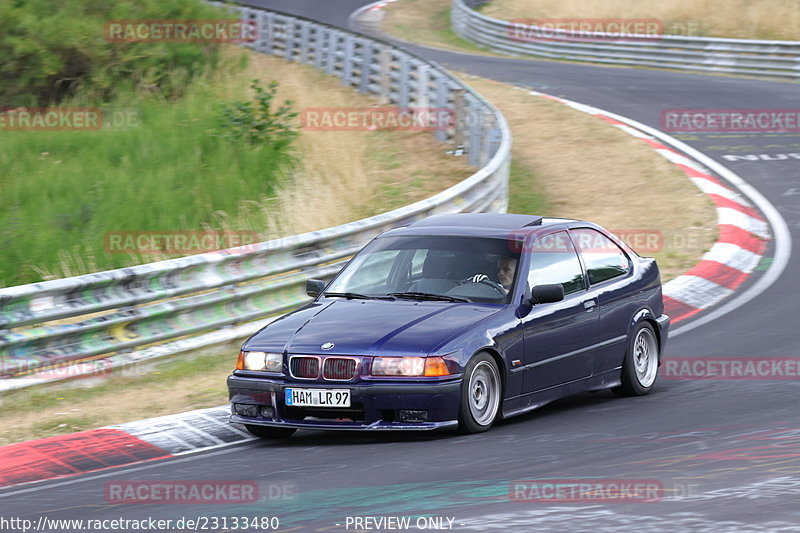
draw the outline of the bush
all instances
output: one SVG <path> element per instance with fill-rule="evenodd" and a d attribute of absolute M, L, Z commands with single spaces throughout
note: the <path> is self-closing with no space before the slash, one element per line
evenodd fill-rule
<path fill-rule="evenodd" d="M 79 91 L 99 102 L 108 101 L 122 88 L 144 89 L 169 98 L 180 96 L 190 81 L 206 71 L 214 69 L 219 61 L 220 44 L 166 43 L 129 43 L 109 42 L 105 36 L 106 23 L 113 20 L 198 20 L 235 18 L 226 12 L 197 0 L 60 0 L 56 9 L 50 0 L 4 0 L 0 5 L 0 107 L 43 106 L 54 104 Z"/>
<path fill-rule="evenodd" d="M 226 104 L 222 107 L 221 136 L 237 141 L 245 141 L 250 147 L 257 148 L 264 146 L 271 146 L 280 151 L 288 147 L 299 134 L 291 122 L 299 115 L 291 109 L 293 102 L 287 100 L 276 110 L 272 111 L 272 104 L 276 94 L 278 85 L 277 81 L 272 81 L 266 90 L 261 87 L 256 80 L 252 80 L 251 87 L 255 93 L 255 102 L 243 101 Z"/>

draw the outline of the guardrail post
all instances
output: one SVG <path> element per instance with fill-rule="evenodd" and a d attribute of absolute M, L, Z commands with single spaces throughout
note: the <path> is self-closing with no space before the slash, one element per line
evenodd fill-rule
<path fill-rule="evenodd" d="M 311 42 L 312 42 L 311 52 L 313 53 L 313 66 L 319 70 L 323 70 L 323 55 L 325 48 L 325 40 L 327 32 L 327 28 L 315 28 L 313 33 L 314 37 Z"/>
<path fill-rule="evenodd" d="M 448 108 L 448 83 L 447 78 L 438 74 L 435 77 L 435 101 L 436 111 L 440 117 L 444 109 Z M 448 139 L 448 128 L 443 128 L 441 123 L 435 133 L 437 141 L 444 142 Z M 454 113 L 452 113 L 449 118 L 454 121 Z"/>
<path fill-rule="evenodd" d="M 466 143 L 467 119 L 468 108 L 466 102 L 464 89 L 456 89 L 452 91 L 453 95 L 453 102 L 455 117 L 454 140 L 456 152 L 459 148 L 463 149 Z"/>
<path fill-rule="evenodd" d="M 417 67 L 417 85 L 416 92 L 417 96 L 416 101 L 416 106 L 423 108 L 429 107 L 429 95 L 430 73 L 430 66 L 422 64 Z"/>
<path fill-rule="evenodd" d="M 295 26 L 293 21 L 287 21 L 285 26 L 286 32 L 284 39 L 284 58 L 289 61 L 292 61 L 292 57 L 295 45 Z"/>
<path fill-rule="evenodd" d="M 326 48 L 326 67 L 325 71 L 327 74 L 334 75 L 336 71 L 336 63 L 338 59 L 338 52 L 340 44 L 340 39 L 341 33 L 337 30 L 329 30 L 328 35 L 328 45 Z"/>
<path fill-rule="evenodd" d="M 391 92 L 391 50 L 386 46 L 381 44 L 379 51 L 379 95 L 380 103 L 384 105 L 388 104 L 391 100 L 390 96 Z"/>
<path fill-rule="evenodd" d="M 409 87 L 410 83 L 409 74 L 409 57 L 404 53 L 400 55 L 400 68 L 398 84 L 399 83 L 398 89 L 399 97 L 398 106 L 401 108 L 409 108 Z"/>
<path fill-rule="evenodd" d="M 301 24 L 300 46 L 301 50 L 300 57 L 300 61 L 302 64 L 306 64 L 308 59 L 309 41 L 309 23 L 306 21 L 302 21 Z"/>
<path fill-rule="evenodd" d="M 464 28 L 464 14 L 456 2 L 452 2 L 451 7 L 451 27 L 454 32 L 458 35 L 463 36 Z"/>
<path fill-rule="evenodd" d="M 497 150 L 502 142 L 502 132 L 497 126 L 496 121 L 493 116 L 493 122 L 495 123 L 495 127 L 489 131 L 488 137 L 489 137 L 490 148 L 489 151 L 490 155 L 496 153 Z"/>
<path fill-rule="evenodd" d="M 343 65 L 341 76 L 342 83 L 348 85 L 351 83 L 352 70 L 354 59 L 354 40 L 353 36 L 348 34 L 345 38 Z"/>
<path fill-rule="evenodd" d="M 261 19 L 261 23 L 258 29 L 260 35 L 259 42 L 259 51 L 266 54 L 272 55 L 273 51 L 273 37 L 275 33 L 275 27 L 274 14 L 270 13 L 262 14 Z"/>
<path fill-rule="evenodd" d="M 362 47 L 363 55 L 361 63 L 361 73 L 360 78 L 359 91 L 366 94 L 369 90 L 371 74 L 372 64 L 374 60 L 374 50 L 373 45 L 369 42 L 365 42 Z"/>
<path fill-rule="evenodd" d="M 479 165 L 484 166 L 491 158 L 493 140 L 492 133 L 496 131 L 496 121 L 494 117 L 491 113 L 484 111 L 482 114 L 482 128 L 481 126 L 482 138 Z"/>
<path fill-rule="evenodd" d="M 483 129 L 483 116 L 473 103 L 470 98 L 466 106 L 467 111 L 468 141 L 467 154 L 468 152 L 468 163 L 473 166 L 478 166 L 481 156 L 480 152 L 481 146 L 481 141 Z"/>

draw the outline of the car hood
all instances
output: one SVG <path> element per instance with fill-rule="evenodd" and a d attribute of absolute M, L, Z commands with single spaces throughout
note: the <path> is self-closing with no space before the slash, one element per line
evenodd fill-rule
<path fill-rule="evenodd" d="M 281 318 L 263 328 L 246 342 L 244 349 L 264 351 L 285 351 L 289 353 L 317 353 L 347 355 L 426 355 L 433 352 L 446 341 L 483 319 L 499 311 L 503 307 L 496 305 L 465 303 L 365 300 L 332 300 L 319 302 Z M 326 343 L 334 343 L 334 348 L 322 351 L 321 346 Z"/>

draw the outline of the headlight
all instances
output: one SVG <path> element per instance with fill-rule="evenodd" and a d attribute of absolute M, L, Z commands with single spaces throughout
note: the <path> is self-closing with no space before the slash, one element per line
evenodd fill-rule
<path fill-rule="evenodd" d="M 237 364 L 237 369 L 246 370 L 274 372 L 281 372 L 283 356 L 278 353 L 270 353 L 251 351 L 240 351 L 239 360 Z"/>
<path fill-rule="evenodd" d="M 375 357 L 373 360 L 371 374 L 377 376 L 406 376 L 410 377 L 419 376 L 437 376 L 450 375 L 445 362 L 441 357 Z"/>

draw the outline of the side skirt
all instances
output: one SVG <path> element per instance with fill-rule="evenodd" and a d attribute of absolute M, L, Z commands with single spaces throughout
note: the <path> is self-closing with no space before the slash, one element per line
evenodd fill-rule
<path fill-rule="evenodd" d="M 546 389 L 504 400 L 501 414 L 504 419 L 519 415 L 541 407 L 558 399 L 583 392 L 596 391 L 608 389 L 621 385 L 620 375 L 621 367 L 606 372 Z"/>

